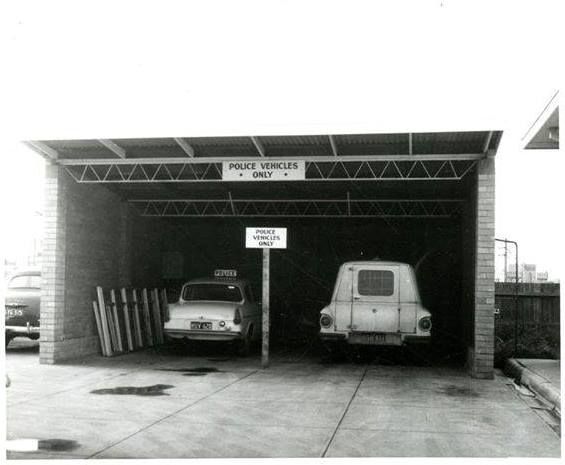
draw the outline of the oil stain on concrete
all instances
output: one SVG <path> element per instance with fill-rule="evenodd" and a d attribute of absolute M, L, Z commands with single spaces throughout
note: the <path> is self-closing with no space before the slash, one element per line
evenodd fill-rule
<path fill-rule="evenodd" d="M 43 440 L 38 440 L 38 450 L 47 450 L 60 452 L 65 451 L 71 451 L 79 447 L 79 443 L 73 440 L 57 439 L 47 439 Z"/>
<path fill-rule="evenodd" d="M 446 394 L 453 397 L 479 397 L 478 393 L 472 389 L 464 387 L 453 385 L 448 385 L 441 388 L 440 391 L 441 393 Z"/>
<path fill-rule="evenodd" d="M 156 385 L 148 386 L 133 387 L 129 386 L 99 389 L 91 391 L 92 394 L 105 395 L 126 395 L 149 396 L 168 396 L 169 394 L 163 391 L 175 387 L 171 385 L 157 384 Z"/>
<path fill-rule="evenodd" d="M 184 377 L 185 376 L 204 376 L 210 373 L 220 373 L 224 371 L 218 369 L 214 367 L 191 367 L 189 368 L 185 368 L 157 369 L 157 371 L 165 371 L 182 373 Z"/>
<path fill-rule="evenodd" d="M 59 439 L 14 439 L 6 441 L 6 450 L 10 452 L 31 452 L 44 451 L 63 452 L 75 450 L 79 447 L 79 443 L 73 440 Z"/>

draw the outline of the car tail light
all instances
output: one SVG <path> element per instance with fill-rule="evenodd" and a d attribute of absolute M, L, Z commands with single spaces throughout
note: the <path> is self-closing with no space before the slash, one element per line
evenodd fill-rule
<path fill-rule="evenodd" d="M 425 317 L 421 319 L 420 318 L 418 325 L 421 331 L 430 331 L 432 326 L 431 318 L 429 317 Z"/>
<path fill-rule="evenodd" d="M 320 318 L 320 325 L 325 328 L 330 327 L 333 322 L 333 321 L 332 317 L 326 314 L 322 314 Z"/>
<path fill-rule="evenodd" d="M 236 325 L 240 324 L 242 320 L 241 313 L 239 308 L 237 308 L 235 312 L 234 320 L 233 321 Z"/>

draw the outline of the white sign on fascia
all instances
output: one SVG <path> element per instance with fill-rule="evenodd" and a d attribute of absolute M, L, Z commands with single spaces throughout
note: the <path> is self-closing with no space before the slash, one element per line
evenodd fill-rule
<path fill-rule="evenodd" d="M 246 230 L 246 248 L 263 248 L 286 249 L 287 241 L 286 242 L 287 232 L 287 228 L 277 228 L 263 227 L 259 228 L 249 227 Z"/>
<path fill-rule="evenodd" d="M 225 181 L 282 181 L 305 180 L 305 160 L 292 161 L 268 160 L 258 160 L 256 161 L 224 161 L 222 164 L 222 179 Z"/>

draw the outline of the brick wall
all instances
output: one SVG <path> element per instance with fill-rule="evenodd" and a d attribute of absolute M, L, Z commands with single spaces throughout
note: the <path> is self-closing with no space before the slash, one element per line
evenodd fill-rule
<path fill-rule="evenodd" d="M 476 201 L 476 235 L 474 309 L 474 318 L 473 353 L 469 365 L 471 376 L 479 378 L 493 378 L 494 350 L 494 301 L 495 297 L 494 282 L 495 268 L 494 264 L 495 202 L 495 158 L 489 157 L 480 161 L 477 168 Z"/>
<path fill-rule="evenodd" d="M 95 296 L 95 286 L 116 287 L 128 284 L 129 266 L 127 255 L 125 226 L 128 212 L 118 197 L 102 186 L 76 183 L 58 166 L 50 165 L 46 169 L 44 222 L 45 236 L 43 249 L 41 311 L 41 330 L 40 363 L 52 363 L 69 358 L 82 356 L 98 352 L 98 340 L 92 308 L 92 301 Z"/>
<path fill-rule="evenodd" d="M 99 343 L 91 302 L 96 299 L 95 286 L 101 286 L 106 289 L 126 287 L 152 287 L 161 285 L 162 255 L 167 243 L 167 231 L 169 226 L 159 218 L 141 218 L 126 203 L 104 186 L 93 184 L 79 184 L 70 178 L 62 168 L 55 165 L 47 165 L 46 170 L 42 278 L 40 363 L 55 363 L 66 359 L 99 353 Z"/>

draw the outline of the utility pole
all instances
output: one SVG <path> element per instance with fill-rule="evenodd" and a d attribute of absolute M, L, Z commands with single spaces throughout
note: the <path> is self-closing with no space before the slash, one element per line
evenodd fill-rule
<path fill-rule="evenodd" d="M 507 254 L 508 252 L 507 241 L 508 240 L 504 239 L 504 277 L 503 281 L 506 282 L 507 268 Z"/>

